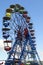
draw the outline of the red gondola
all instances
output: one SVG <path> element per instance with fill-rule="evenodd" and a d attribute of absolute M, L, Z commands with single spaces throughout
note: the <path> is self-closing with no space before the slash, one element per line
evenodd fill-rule
<path fill-rule="evenodd" d="M 26 65 L 23 63 L 19 64 L 22 65 Z"/>
<path fill-rule="evenodd" d="M 7 46 L 6 46 L 3 48 L 7 51 L 10 51 L 11 49 L 11 47 Z"/>

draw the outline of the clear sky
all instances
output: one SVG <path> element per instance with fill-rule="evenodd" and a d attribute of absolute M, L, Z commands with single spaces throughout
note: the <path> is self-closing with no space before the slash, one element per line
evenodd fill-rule
<path fill-rule="evenodd" d="M 2 29 L 1 31 L 2 27 L 2 19 L 5 13 L 5 11 L 8 7 L 9 9 L 9 5 L 14 4 L 19 4 L 23 6 L 28 12 L 28 15 L 31 16 L 31 21 L 33 22 L 35 31 L 36 41 L 37 47 L 36 45 L 37 49 L 37 50 L 42 61 L 43 59 L 43 0 L 0 0 L 0 47 L 3 42 L 1 41 L 3 41 L 2 34 Z M 1 49 L 1 46 L 0 48 L 0 60 L 5 59 L 6 59 L 5 56 L 7 57 L 7 55 L 5 51 Z M 3 56 L 4 54 L 4 58 Z"/>

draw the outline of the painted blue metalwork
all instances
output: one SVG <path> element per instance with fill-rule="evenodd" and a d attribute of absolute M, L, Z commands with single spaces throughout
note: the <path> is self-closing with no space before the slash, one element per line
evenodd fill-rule
<path fill-rule="evenodd" d="M 24 44 L 24 47 L 21 54 L 20 59 L 21 59 L 25 50 L 25 47 L 28 41 L 29 37 L 27 37 Z"/>

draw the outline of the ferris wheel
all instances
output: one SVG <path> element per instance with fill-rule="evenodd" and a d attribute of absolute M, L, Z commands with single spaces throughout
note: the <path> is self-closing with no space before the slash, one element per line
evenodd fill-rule
<path fill-rule="evenodd" d="M 18 4 L 15 5 L 10 5 L 10 6 L 7 10 L 6 8 L 5 16 L 3 18 L 3 28 L 2 28 L 4 43 L 4 49 L 8 54 L 8 58 L 5 63 L 5 65 L 17 65 L 15 64 L 19 65 L 23 65 L 24 64 L 25 65 L 26 63 L 26 59 L 28 56 L 28 62 L 29 60 L 31 65 L 33 65 L 31 64 L 38 65 L 39 65 L 37 59 L 36 54 L 38 56 L 39 62 L 40 60 L 36 50 L 35 37 L 34 35 L 33 24 L 30 20 L 31 18 L 32 17 L 28 16 L 28 13 L 25 9 L 25 8 Z M 34 62 L 31 62 L 32 60 Z M 30 60 L 31 58 L 31 61 Z"/>

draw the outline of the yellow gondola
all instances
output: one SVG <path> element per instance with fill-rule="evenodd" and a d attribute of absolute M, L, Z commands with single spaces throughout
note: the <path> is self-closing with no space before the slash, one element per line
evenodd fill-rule
<path fill-rule="evenodd" d="M 6 13 L 7 18 L 8 17 L 11 17 L 11 13 Z"/>

